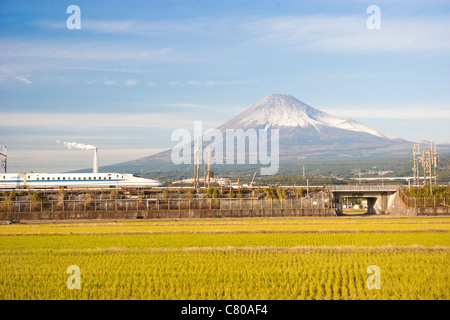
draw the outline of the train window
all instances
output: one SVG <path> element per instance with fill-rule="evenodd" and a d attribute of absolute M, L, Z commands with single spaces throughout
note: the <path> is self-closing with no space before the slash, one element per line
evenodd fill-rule
<path fill-rule="evenodd" d="M 111 177 L 108 178 L 111 179 Z"/>
<path fill-rule="evenodd" d="M 50 180 L 50 177 L 47 177 L 47 180 Z"/>
<path fill-rule="evenodd" d="M 89 180 L 91 180 L 91 177 L 89 177 Z"/>
<path fill-rule="evenodd" d="M 95 180 L 96 180 L 96 177 L 92 178 Z"/>
<path fill-rule="evenodd" d="M 55 180 L 55 177 L 52 177 L 52 180 Z"/>
<path fill-rule="evenodd" d="M 63 180 L 65 180 L 65 177 L 63 177 Z"/>

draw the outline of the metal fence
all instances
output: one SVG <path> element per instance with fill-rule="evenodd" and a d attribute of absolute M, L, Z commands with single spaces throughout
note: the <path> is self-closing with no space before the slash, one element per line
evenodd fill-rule
<path fill-rule="evenodd" d="M 425 208 L 450 207 L 450 198 L 435 198 L 437 197 L 429 198 L 411 198 L 403 195 L 402 199 L 408 208 Z"/>
<path fill-rule="evenodd" d="M 42 219 L 48 218 L 55 219 L 85 217 L 107 217 L 111 218 L 122 217 L 143 217 L 147 218 L 164 216 L 177 217 L 192 217 L 204 214 L 219 216 L 248 216 L 259 215 L 263 216 L 284 215 L 328 215 L 334 210 L 333 205 L 328 198 L 321 198 L 317 199 L 306 197 L 305 198 L 293 199 L 215 199 L 211 198 L 203 199 L 128 199 L 101 200 L 97 199 L 81 200 L 49 200 L 41 202 L 28 200 L 24 201 L 1 201 L 0 206 L 0 220 L 7 220 L 13 217 L 17 218 Z"/>

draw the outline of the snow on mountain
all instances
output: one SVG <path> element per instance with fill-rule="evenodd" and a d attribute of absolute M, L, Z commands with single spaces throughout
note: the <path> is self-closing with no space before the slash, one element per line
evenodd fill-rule
<path fill-rule="evenodd" d="M 325 127 L 329 127 L 358 132 L 367 133 L 381 138 L 396 139 L 394 137 L 387 135 L 351 119 L 342 119 L 312 107 L 296 99 L 290 95 L 278 94 L 269 94 L 251 107 L 221 127 L 241 128 L 262 127 L 266 129 L 271 128 L 288 128 L 292 127 L 313 128 L 319 132 Z"/>

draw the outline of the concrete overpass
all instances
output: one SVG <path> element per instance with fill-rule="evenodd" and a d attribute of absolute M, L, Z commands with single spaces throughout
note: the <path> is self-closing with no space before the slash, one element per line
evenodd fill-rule
<path fill-rule="evenodd" d="M 368 205 L 368 214 L 385 214 L 389 203 L 389 199 L 398 191 L 400 185 L 334 185 L 329 187 L 330 193 L 332 193 L 332 202 L 337 210 L 337 214 L 343 214 L 343 198 L 366 198 Z"/>

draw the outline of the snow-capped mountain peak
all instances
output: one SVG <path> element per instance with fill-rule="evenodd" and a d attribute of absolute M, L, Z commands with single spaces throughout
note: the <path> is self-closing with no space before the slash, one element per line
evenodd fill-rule
<path fill-rule="evenodd" d="M 295 127 L 306 128 L 313 128 L 320 133 L 324 127 L 334 128 L 364 133 L 370 134 L 381 138 L 396 139 L 394 137 L 387 135 L 351 119 L 343 119 L 324 112 L 308 105 L 296 99 L 290 95 L 282 94 L 269 94 L 252 106 L 233 119 L 222 126 L 238 128 L 252 128 L 262 127 L 266 129 L 271 128 L 291 128 Z"/>

